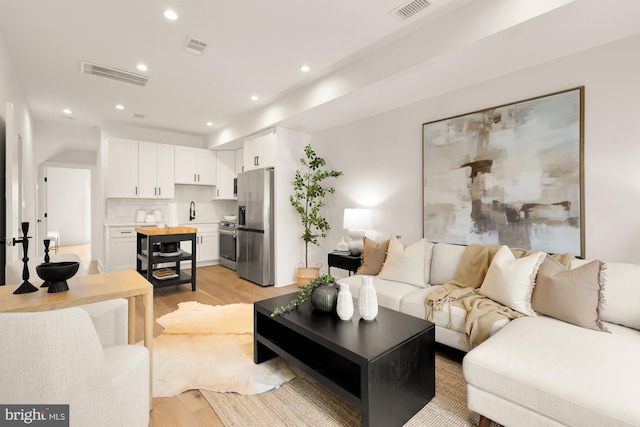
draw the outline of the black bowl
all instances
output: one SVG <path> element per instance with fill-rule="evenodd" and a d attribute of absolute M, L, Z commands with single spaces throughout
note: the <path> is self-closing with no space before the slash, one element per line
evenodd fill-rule
<path fill-rule="evenodd" d="M 66 280 L 74 276 L 77 272 L 79 268 L 79 262 L 71 261 L 62 262 L 44 263 L 36 266 L 36 271 L 39 277 L 45 280 L 44 286 L 48 285 L 48 293 L 53 293 L 65 291 L 69 289 Z"/>

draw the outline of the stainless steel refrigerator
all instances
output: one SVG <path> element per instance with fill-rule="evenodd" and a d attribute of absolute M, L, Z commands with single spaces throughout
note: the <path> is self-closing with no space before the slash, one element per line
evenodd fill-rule
<path fill-rule="evenodd" d="M 237 258 L 236 271 L 239 276 L 262 286 L 274 285 L 275 279 L 274 245 L 273 240 L 274 170 L 270 168 L 249 171 L 238 174 L 237 185 L 238 214 L 237 219 Z"/>

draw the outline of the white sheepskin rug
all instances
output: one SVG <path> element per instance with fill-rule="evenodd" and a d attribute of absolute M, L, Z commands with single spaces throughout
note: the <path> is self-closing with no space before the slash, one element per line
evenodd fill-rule
<path fill-rule="evenodd" d="M 248 395 L 261 393 L 276 388 L 295 377 L 295 373 L 289 368 L 285 361 L 278 357 L 258 365 L 253 363 L 253 304 L 234 304 L 218 306 L 211 306 L 192 301 L 178 304 L 178 310 L 158 318 L 157 322 L 164 327 L 164 331 L 153 341 L 153 397 L 170 397 L 191 389 L 204 389 L 219 392 L 232 392 Z"/>

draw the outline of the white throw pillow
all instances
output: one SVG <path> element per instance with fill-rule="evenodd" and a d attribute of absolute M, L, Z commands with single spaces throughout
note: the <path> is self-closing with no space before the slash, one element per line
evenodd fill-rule
<path fill-rule="evenodd" d="M 502 246 L 493 258 L 483 282 L 479 290 L 480 294 L 528 316 L 536 316 L 535 312 L 531 307 L 531 300 L 538 270 L 545 257 L 544 252 L 537 252 L 525 257 L 516 259 L 508 246 Z"/>
<path fill-rule="evenodd" d="M 427 242 L 424 238 L 406 247 L 394 236 L 392 236 L 388 247 L 387 256 L 378 276 L 383 279 L 405 283 L 424 288 L 427 280 L 425 276 L 425 262 Z"/>

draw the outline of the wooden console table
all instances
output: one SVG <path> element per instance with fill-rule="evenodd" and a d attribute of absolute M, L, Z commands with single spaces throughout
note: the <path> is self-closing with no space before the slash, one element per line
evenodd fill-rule
<path fill-rule="evenodd" d="M 77 276 L 67 280 L 69 291 L 54 293 L 48 293 L 45 287 L 37 292 L 13 295 L 19 285 L 12 285 L 0 286 L 0 312 L 38 312 L 66 308 L 120 298 L 128 298 L 128 344 L 135 344 L 135 297 L 141 297 L 144 305 L 144 345 L 149 350 L 150 382 L 150 409 L 152 396 L 153 354 L 152 350 L 154 322 L 153 311 L 153 286 L 134 270 L 123 271 L 91 275 Z M 32 281 L 37 287 L 43 281 Z"/>

